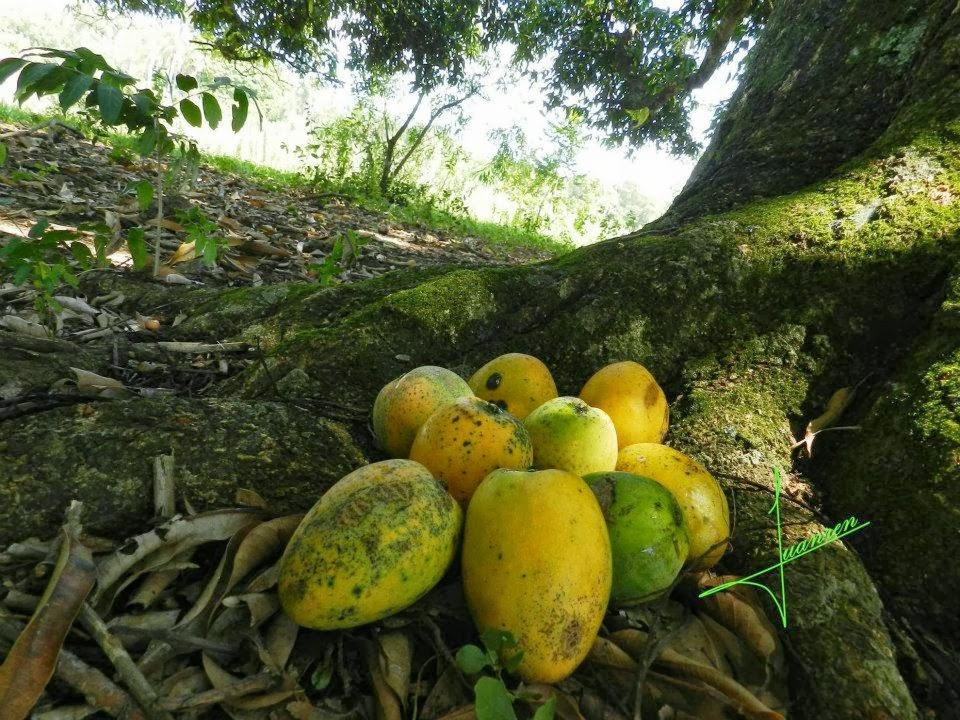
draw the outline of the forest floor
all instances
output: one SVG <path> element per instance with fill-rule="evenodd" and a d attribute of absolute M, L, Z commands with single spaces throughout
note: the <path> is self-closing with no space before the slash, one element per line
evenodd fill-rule
<path fill-rule="evenodd" d="M 319 272 L 327 283 L 371 278 L 397 268 L 454 265 L 510 264 L 545 259 L 555 253 L 545 247 L 496 245 L 482 238 L 435 231 L 421 225 L 398 222 L 387 213 L 372 211 L 331 193 L 317 193 L 308 186 L 277 187 L 249 175 L 223 172 L 205 163 L 194 173 L 183 171 L 174 191 L 167 189 L 162 236 L 164 275 L 174 273 L 211 286 L 316 279 Z M 9 158 L 0 173 L 0 231 L 8 235 L 23 235 L 42 218 L 56 227 L 70 229 L 102 223 L 117 241 L 109 258 L 113 267 L 129 267 L 130 255 L 117 248 L 127 228 L 155 224 L 156 204 L 141 213 L 136 196 L 135 183 L 155 180 L 155 165 L 119 148 L 90 142 L 77 129 L 58 123 L 9 138 Z M 215 234 L 227 247 L 215 265 L 210 268 L 194 255 L 190 239 L 197 232 Z M 331 273 L 318 271 L 317 266 L 329 258 L 338 240 L 343 243 L 343 255 Z M 25 130 L 24 126 L 0 124 L 0 135 Z"/>

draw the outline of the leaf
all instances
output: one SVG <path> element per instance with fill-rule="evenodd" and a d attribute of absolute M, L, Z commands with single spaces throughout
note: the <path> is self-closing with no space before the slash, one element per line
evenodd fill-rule
<path fill-rule="evenodd" d="M 71 504 L 67 522 L 61 531 L 61 545 L 58 560 L 46 589 L 31 620 L 13 645 L 0 669 L 0 706 L 5 720 L 19 720 L 26 718 L 42 693 L 54 671 L 63 642 L 94 583 L 97 575 L 91 552 L 79 540 L 79 504 Z"/>
<path fill-rule="evenodd" d="M 113 378 L 108 378 L 80 368 L 70 367 L 76 376 L 77 390 L 90 391 L 97 393 L 107 390 L 114 391 L 125 391 L 125 387 L 122 382 Z"/>
<path fill-rule="evenodd" d="M 201 98 L 204 116 L 212 129 L 217 128 L 222 119 L 222 111 L 216 98 L 210 92 L 203 92 Z"/>
<path fill-rule="evenodd" d="M 131 256 L 135 270 L 141 270 L 146 267 L 149 261 L 149 252 L 146 240 L 145 231 L 141 228 L 131 228 L 127 234 L 127 246 Z"/>
<path fill-rule="evenodd" d="M 36 63 L 28 62 L 24 67 L 18 78 L 15 96 L 21 103 L 40 87 L 44 79 L 56 70 L 59 66 L 48 63 Z"/>
<path fill-rule="evenodd" d="M 198 82 L 195 77 L 184 74 L 177 74 L 175 80 L 177 88 L 183 92 L 190 92 L 198 87 Z"/>
<path fill-rule="evenodd" d="M 244 125 L 248 116 L 249 106 L 249 99 L 247 93 L 240 88 L 236 88 L 233 95 L 234 103 L 231 109 L 232 115 L 231 127 L 234 132 L 238 132 Z"/>
<path fill-rule="evenodd" d="M 21 58 L 13 57 L 8 57 L 0 61 L 0 83 L 4 82 L 12 75 L 21 69 L 25 65 L 27 64 L 27 61 Z"/>
<path fill-rule="evenodd" d="M 7 147 L 4 143 L 0 142 L 0 167 L 5 166 L 8 155 L 8 151 Z"/>
<path fill-rule="evenodd" d="M 106 125 L 114 125 L 119 123 L 123 106 L 123 93 L 117 88 L 100 81 L 97 87 L 96 94 L 97 103 L 100 109 L 101 117 Z"/>
<path fill-rule="evenodd" d="M 154 188 L 152 184 L 145 180 L 139 180 L 134 186 L 137 198 L 138 206 L 141 212 L 148 210 L 154 199 Z"/>
<path fill-rule="evenodd" d="M 222 510 L 197 515 L 187 518 L 176 518 L 129 540 L 113 553 L 100 561 L 98 571 L 98 586 L 92 602 L 97 603 L 118 580 L 134 565 L 165 545 L 176 546 L 178 552 L 205 543 L 226 540 L 248 526 L 258 523 L 259 515 L 251 510 Z"/>
<path fill-rule="evenodd" d="M 58 99 L 61 110 L 66 111 L 76 103 L 85 92 L 89 89 L 93 82 L 94 78 L 89 75 L 81 73 L 75 73 L 65 84 L 63 89 L 59 94 Z"/>
<path fill-rule="evenodd" d="M 533 720 L 554 720 L 558 699 L 556 695 L 554 695 L 538 708 L 534 714 Z"/>
<path fill-rule="evenodd" d="M 760 606 L 750 603 L 738 588 L 707 596 L 702 599 L 704 611 L 744 641 L 747 647 L 758 656 L 764 658 L 770 657 L 777 648 L 776 632 L 767 619 Z"/>
<path fill-rule="evenodd" d="M 202 124 L 202 116 L 200 108 L 192 100 L 185 99 L 179 102 L 180 113 L 189 125 L 199 128 Z"/>
<path fill-rule="evenodd" d="M 491 665 L 489 655 L 479 647 L 469 644 L 461 647 L 456 654 L 456 660 L 457 664 L 463 672 L 469 675 L 480 673 L 483 669 Z"/>
<path fill-rule="evenodd" d="M 649 107 L 643 107 L 638 109 L 630 109 L 626 110 L 626 113 L 637 127 L 643 127 L 649 119 L 651 113 Z"/>
<path fill-rule="evenodd" d="M 856 392 L 856 387 L 844 387 L 834 392 L 830 398 L 824 411 L 820 416 L 809 422 L 806 428 L 804 439 L 799 444 L 805 444 L 809 456 L 812 456 L 812 447 L 814 439 L 817 433 L 824 429 L 834 425 L 852 401 Z"/>
<path fill-rule="evenodd" d="M 626 651 L 609 639 L 597 636 L 590 650 L 587 659 L 591 662 L 601 666 L 633 673 L 637 671 L 637 662 Z"/>
<path fill-rule="evenodd" d="M 402 720 L 408 691 L 412 656 L 412 647 L 408 637 L 400 633 L 389 633 L 368 644 L 367 649 L 367 662 L 377 704 L 377 720 Z"/>
<path fill-rule="evenodd" d="M 475 698 L 475 711 L 477 720 L 518 720 L 512 703 L 513 699 L 501 680 L 490 677 L 481 677 L 474 686 Z"/>
<path fill-rule="evenodd" d="M 136 146 L 137 152 L 142 156 L 148 156 L 153 152 L 157 144 L 160 134 L 156 127 L 150 126 L 143 131 L 137 141 Z"/>
<path fill-rule="evenodd" d="M 244 537 L 237 550 L 225 592 L 229 592 L 241 580 L 266 561 L 279 554 L 285 546 L 303 518 L 302 513 L 269 520 L 257 525 Z"/>

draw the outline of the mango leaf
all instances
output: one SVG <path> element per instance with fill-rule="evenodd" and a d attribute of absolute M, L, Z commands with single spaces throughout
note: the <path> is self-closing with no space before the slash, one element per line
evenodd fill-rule
<path fill-rule="evenodd" d="M 147 266 L 149 259 L 149 254 L 144 232 L 142 228 L 132 228 L 127 235 L 127 246 L 131 256 L 135 270 L 140 270 Z"/>
<path fill-rule="evenodd" d="M 0 60 L 0 83 L 4 82 L 12 75 L 21 69 L 25 65 L 27 64 L 27 61 L 21 58 L 11 57 Z"/>
<path fill-rule="evenodd" d="M 183 74 L 177 74 L 175 80 L 177 88 L 183 92 L 190 92 L 198 87 L 198 82 L 195 77 Z"/>
<path fill-rule="evenodd" d="M 216 129 L 222 119 L 222 111 L 216 98 L 210 92 L 203 92 L 201 96 L 203 111 L 205 118 L 212 129 Z"/>
<path fill-rule="evenodd" d="M 501 680 L 490 677 L 481 677 L 474 687 L 475 697 L 475 711 L 477 720 L 518 720 L 513 706 L 513 698 L 506 688 Z"/>
<path fill-rule="evenodd" d="M 96 568 L 90 550 L 79 542 L 79 503 L 73 503 L 68 511 L 67 522 L 61 531 L 61 544 L 59 557 L 49 583 L 29 623 L 17 639 L 0 669 L 0 702 L 5 720 L 20 720 L 26 717 L 42 693 L 54 671 L 62 644 L 74 620 L 96 580 Z"/>
<path fill-rule="evenodd" d="M 142 212 L 146 211 L 152 203 L 154 198 L 154 188 L 152 184 L 144 179 L 134 184 L 139 209 Z"/>
<path fill-rule="evenodd" d="M 533 720 L 554 720 L 558 699 L 555 694 L 536 710 L 533 717 Z"/>
<path fill-rule="evenodd" d="M 101 117 L 106 125 L 113 125 L 119 123 L 123 106 L 123 95 L 120 89 L 102 82 L 97 85 L 96 97 L 100 110 Z"/>
<path fill-rule="evenodd" d="M 202 124 L 202 116 L 200 108 L 192 101 L 188 99 L 184 99 L 179 103 L 180 113 L 191 126 L 199 128 Z"/>
<path fill-rule="evenodd" d="M 36 88 L 45 78 L 56 70 L 58 66 L 50 63 L 27 63 L 23 68 L 18 79 L 15 95 L 16 99 L 21 103 L 37 90 Z"/>
<path fill-rule="evenodd" d="M 627 114 L 637 127 L 643 126 L 648 120 L 650 116 L 650 109 L 646 107 L 644 107 L 637 109 L 630 109 L 626 110 Z"/>
<path fill-rule="evenodd" d="M 95 79 L 92 76 L 81 73 L 75 73 L 65 84 L 58 97 L 58 101 L 61 109 L 65 111 L 72 107 L 90 87 Z"/>
<path fill-rule="evenodd" d="M 249 106 L 249 99 L 247 93 L 240 88 L 236 88 L 233 95 L 234 101 L 232 108 L 232 118 L 231 127 L 234 132 L 238 132 L 244 125 L 248 116 Z"/>
<path fill-rule="evenodd" d="M 485 651 L 474 645 L 469 644 L 461 647 L 456 654 L 456 660 L 457 664 L 463 672 L 469 675 L 480 673 L 483 669 L 491 665 L 490 657 Z"/>

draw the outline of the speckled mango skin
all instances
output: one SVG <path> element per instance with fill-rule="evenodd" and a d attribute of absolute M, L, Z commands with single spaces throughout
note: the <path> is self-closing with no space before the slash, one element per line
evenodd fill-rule
<path fill-rule="evenodd" d="M 597 497 L 609 531 L 613 564 L 613 583 L 611 593 L 611 605 L 615 607 L 628 607 L 655 599 L 669 589 L 681 570 L 688 557 L 689 539 L 682 512 L 671 492 L 650 478 L 624 472 L 594 473 L 583 478 Z"/>
<path fill-rule="evenodd" d="M 382 388 L 374 402 L 372 420 L 374 435 L 379 446 L 388 454 L 396 458 L 406 458 L 419 428 L 439 408 L 461 397 L 468 397 L 474 395 L 467 382 L 455 373 L 445 368 L 434 366 L 423 366 L 414 369 L 387 384 Z"/>
<path fill-rule="evenodd" d="M 644 366 L 632 361 L 625 361 L 608 365 L 596 372 L 585 384 L 578 396 L 592 406 L 601 409 L 609 415 L 617 429 L 619 448 L 638 443 L 660 443 L 667 432 L 669 424 L 669 407 L 664 393 L 653 376 Z"/>
<path fill-rule="evenodd" d="M 475 395 L 496 405 L 522 420 L 543 403 L 558 396 L 557 387 L 550 371 L 545 364 L 535 357 L 520 353 L 508 353 L 491 360 L 475 372 L 468 382 L 470 387 Z"/>
<path fill-rule="evenodd" d="M 347 475 L 330 489 L 306 515 L 292 537 L 282 557 L 278 589 L 280 601 L 288 616 L 302 626 L 319 630 L 349 628 L 373 622 L 404 609 L 426 594 L 443 576 L 458 551 L 463 516 L 461 508 L 423 465 L 407 460 L 389 460 L 367 465 Z"/>
<path fill-rule="evenodd" d="M 612 421 L 603 411 L 589 406 L 579 398 L 569 397 L 559 397 L 544 403 L 528 416 L 524 422 L 532 440 L 534 451 L 534 466 L 538 469 L 558 469 L 565 470 L 581 477 L 589 473 L 611 471 L 615 468 L 618 446 L 616 430 Z"/>
<path fill-rule="evenodd" d="M 410 458 L 423 464 L 445 485 L 452 496 L 465 505 L 483 479 L 490 473 L 499 468 L 527 470 L 533 463 L 533 451 L 529 435 L 521 422 L 495 405 L 474 397 L 457 400 L 440 409 L 430 417 L 417 434 L 410 452 Z"/>
<path fill-rule="evenodd" d="M 629 446 L 621 450 L 617 462 L 617 470 L 651 478 L 669 490 L 675 497 L 683 513 L 690 541 L 689 554 L 689 566 L 691 570 L 701 571 L 713 567 L 720 559 L 726 550 L 726 541 L 729 537 L 729 510 L 725 494 L 715 478 L 702 466 L 693 459 L 674 449 L 664 445 L 652 443 L 642 443 Z"/>
<path fill-rule="evenodd" d="M 467 510 L 462 557 L 463 583 L 467 603 L 478 630 L 499 629 L 511 632 L 524 655 L 517 671 L 526 682 L 554 683 L 570 675 L 588 654 L 603 620 L 611 588 L 612 569 L 609 536 L 596 497 L 578 476 L 559 470 L 528 472 L 501 470 L 490 473 L 477 490 Z"/>

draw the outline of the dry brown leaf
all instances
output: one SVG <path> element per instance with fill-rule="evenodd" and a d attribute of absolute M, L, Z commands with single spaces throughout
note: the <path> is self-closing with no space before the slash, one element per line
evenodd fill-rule
<path fill-rule="evenodd" d="M 844 387 L 834 392 L 828 401 L 825 410 L 820 416 L 809 422 L 806 428 L 804 439 L 796 445 L 805 445 L 808 456 L 812 456 L 812 446 L 817 433 L 836 424 L 842 414 L 852 401 L 856 391 L 856 387 Z"/>
<path fill-rule="evenodd" d="M 453 710 L 444 715 L 437 720 L 476 720 L 476 715 L 474 705 L 470 704 Z"/>
<path fill-rule="evenodd" d="M 191 241 L 182 243 L 178 247 L 167 261 L 169 265 L 174 265 L 196 259 L 195 243 Z"/>
<path fill-rule="evenodd" d="M 603 637 L 597 637 L 586 659 L 595 664 L 614 669 L 635 673 L 638 668 L 637 662 L 624 650 L 617 644 L 611 640 Z"/>
<path fill-rule="evenodd" d="M 663 650 L 656 662 L 658 666 L 668 668 L 675 673 L 704 682 L 723 694 L 737 711 L 749 718 L 757 720 L 784 720 L 783 716 L 770 709 L 745 687 L 735 680 L 717 669 L 690 659 L 668 647 Z"/>
<path fill-rule="evenodd" d="M 282 611 L 275 616 L 266 631 L 264 640 L 260 655 L 261 659 L 267 667 L 281 673 L 285 668 L 295 645 L 299 632 L 299 626 Z"/>
<path fill-rule="evenodd" d="M 68 520 L 61 532 L 61 545 L 57 563 L 44 593 L 29 623 L 19 636 L 0 667 L 0 703 L 4 720 L 19 720 L 26 718 L 46 686 L 55 669 L 61 647 L 74 620 L 96 580 L 96 571 L 91 552 L 79 542 L 79 504 L 73 504 L 68 512 Z"/>
<path fill-rule="evenodd" d="M 387 633 L 367 645 L 367 662 L 376 701 L 378 720 L 403 720 L 407 694 L 409 690 L 412 648 L 408 637 L 401 633 Z"/>
<path fill-rule="evenodd" d="M 457 708 L 465 707 L 470 699 L 465 691 L 459 670 L 455 665 L 447 665 L 434 684 L 424 701 L 420 715 L 425 720 L 432 720 Z"/>
<path fill-rule="evenodd" d="M 268 502 L 258 493 L 252 489 L 240 488 L 235 491 L 235 501 L 238 505 L 268 509 Z"/>
<path fill-rule="evenodd" d="M 163 228 L 179 233 L 186 232 L 186 230 L 182 225 L 171 219 L 167 218 L 163 218 L 159 223 Z M 156 218 L 152 218 L 143 223 L 155 227 L 159 224 Z"/>
<path fill-rule="evenodd" d="M 122 382 L 113 378 L 105 377 L 89 371 L 78 368 L 70 367 L 76 376 L 76 383 L 77 389 L 86 392 L 101 394 L 105 394 L 110 392 L 117 393 L 125 393 L 126 389 Z"/>
<path fill-rule="evenodd" d="M 280 608 L 279 597 L 274 593 L 249 593 L 223 598 L 222 604 L 227 608 L 241 606 L 246 607 L 250 615 L 250 627 L 257 627 L 276 613 Z"/>
<path fill-rule="evenodd" d="M 259 515 L 252 510 L 232 509 L 199 514 L 188 518 L 176 518 L 129 540 L 112 554 L 100 562 L 98 569 L 98 586 L 92 598 L 92 603 L 97 604 L 126 572 L 149 555 L 163 547 L 175 548 L 178 553 L 201 544 L 225 540 L 238 532 L 259 522 Z"/>
<path fill-rule="evenodd" d="M 777 648 L 777 640 L 775 632 L 760 607 L 749 602 L 738 592 L 729 590 L 708 596 L 701 601 L 703 610 L 745 642 L 747 647 L 758 656 L 765 659 L 769 658 Z"/>

